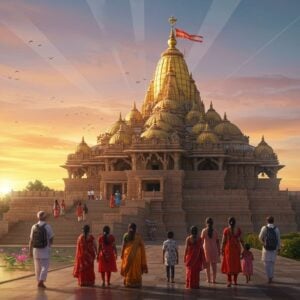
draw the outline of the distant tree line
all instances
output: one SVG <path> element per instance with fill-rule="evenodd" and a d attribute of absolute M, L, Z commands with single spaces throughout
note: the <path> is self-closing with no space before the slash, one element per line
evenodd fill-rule
<path fill-rule="evenodd" d="M 52 191 L 54 190 L 50 188 L 42 183 L 42 181 L 38 180 L 34 180 L 36 181 L 31 181 L 29 182 L 24 190 L 25 191 Z"/>

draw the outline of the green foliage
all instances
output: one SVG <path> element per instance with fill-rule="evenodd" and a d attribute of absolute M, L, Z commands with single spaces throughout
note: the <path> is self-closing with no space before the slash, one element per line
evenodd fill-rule
<path fill-rule="evenodd" d="M 282 246 L 280 251 L 280 255 L 289 258 L 296 259 L 300 259 L 300 238 L 298 233 L 297 237 L 290 239 L 286 239 L 282 241 Z"/>
<path fill-rule="evenodd" d="M 300 238 L 300 233 L 296 232 L 294 232 L 290 233 L 281 235 L 281 239 L 289 239 Z"/>
<path fill-rule="evenodd" d="M 9 209 L 9 207 L 11 199 L 11 195 L 9 194 L 6 195 L 0 198 L 0 220 L 2 215 L 2 214 L 8 211 Z"/>
<path fill-rule="evenodd" d="M 53 191 L 53 189 L 51 189 L 43 184 L 40 180 L 35 180 L 34 182 L 30 181 L 27 185 L 25 189 L 25 191 Z"/>
<path fill-rule="evenodd" d="M 251 248 L 260 249 L 261 251 L 262 247 L 262 244 L 259 239 L 257 234 L 255 233 L 248 233 L 244 238 L 244 242 L 250 244 Z"/>

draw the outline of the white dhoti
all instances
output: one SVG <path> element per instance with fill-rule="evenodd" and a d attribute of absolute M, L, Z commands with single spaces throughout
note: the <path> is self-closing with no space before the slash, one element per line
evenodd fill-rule
<path fill-rule="evenodd" d="M 48 271 L 49 267 L 49 259 L 47 258 L 35 258 L 34 260 L 35 272 L 37 280 L 38 281 L 46 281 Z"/>

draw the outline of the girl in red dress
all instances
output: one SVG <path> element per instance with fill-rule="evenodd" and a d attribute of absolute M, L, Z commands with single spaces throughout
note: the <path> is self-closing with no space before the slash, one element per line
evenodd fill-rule
<path fill-rule="evenodd" d="M 204 252 L 203 247 L 203 242 L 201 238 L 198 234 L 198 229 L 194 225 L 191 229 L 191 235 L 187 236 L 186 242 L 184 258 L 184 262 L 186 266 L 186 288 L 194 289 L 198 289 L 199 287 L 200 275 L 200 271 L 204 269 L 206 264 Z"/>
<path fill-rule="evenodd" d="M 117 251 L 115 243 L 115 239 L 113 235 L 110 234 L 110 230 L 109 226 L 104 226 L 102 235 L 100 235 L 98 243 L 99 244 L 98 249 L 98 271 L 101 273 L 102 283 L 103 288 L 105 285 L 105 275 L 106 273 L 107 284 L 109 287 L 110 283 L 111 272 L 117 272 L 116 260 L 117 256 Z"/>
<path fill-rule="evenodd" d="M 227 274 L 227 286 L 230 287 L 232 283 L 232 275 L 234 280 L 234 284 L 237 285 L 237 280 L 238 274 L 242 271 L 241 268 L 240 258 L 241 254 L 241 246 L 243 245 L 243 241 L 241 237 L 241 230 L 235 227 L 236 223 L 235 218 L 231 217 L 228 221 L 229 226 L 225 228 L 223 232 L 222 245 L 222 253 L 223 257 L 221 269 L 222 273 Z"/>

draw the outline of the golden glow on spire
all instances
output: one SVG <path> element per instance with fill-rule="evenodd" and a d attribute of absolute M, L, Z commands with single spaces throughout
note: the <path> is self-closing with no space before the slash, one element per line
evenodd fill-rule
<path fill-rule="evenodd" d="M 171 29 L 169 39 L 168 41 L 169 49 L 175 49 L 175 47 L 177 43 L 174 32 L 174 27 L 177 21 L 177 19 L 173 16 L 171 16 L 168 21 L 169 21 L 170 25 L 171 25 Z"/>

